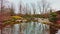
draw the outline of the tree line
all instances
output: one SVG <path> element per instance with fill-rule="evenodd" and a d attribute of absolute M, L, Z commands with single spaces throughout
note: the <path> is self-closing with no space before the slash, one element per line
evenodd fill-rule
<path fill-rule="evenodd" d="M 50 10 L 51 7 L 50 7 L 50 3 L 45 0 L 37 1 L 36 4 L 35 3 L 30 3 L 30 5 L 28 3 L 26 3 L 25 6 L 21 0 L 19 4 L 19 11 L 18 14 L 29 14 L 30 16 L 31 14 L 38 14 L 39 13 L 39 14 L 47 13 Z M 13 2 L 11 3 L 11 7 L 10 8 L 7 8 L 10 9 L 10 12 L 13 15 L 15 14 L 15 9 L 14 9 L 15 8 Z M 5 0 L 1 0 L 1 12 L 3 12 L 3 10 L 5 6 L 3 6 L 3 1 L 5 1 Z M 37 7 L 36 7 L 36 4 L 37 4 Z M 9 3 L 8 1 L 7 1 Z M 5 9 L 7 9 L 5 8 Z M 5 2 L 6 3 L 6 2 Z M 8 6 L 9 6 L 9 5 Z M 18 6 L 18 5 L 17 5 Z M 30 6 L 31 5 L 31 6 Z M 38 11 L 39 10 L 39 11 Z"/>

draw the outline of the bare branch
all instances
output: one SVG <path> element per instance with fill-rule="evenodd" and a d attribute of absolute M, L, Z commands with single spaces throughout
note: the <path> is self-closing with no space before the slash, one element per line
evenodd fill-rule
<path fill-rule="evenodd" d="M 49 2 L 47 2 L 47 0 L 41 0 L 41 3 L 40 3 L 40 0 L 39 3 L 37 3 L 39 7 L 40 10 L 42 10 L 41 12 L 45 13 L 48 12 L 49 8 L 50 8 L 50 3 Z M 40 3 L 40 4 L 39 4 Z"/>
<path fill-rule="evenodd" d="M 33 3 L 31 3 L 33 10 L 34 15 L 36 12 L 35 4 Z"/>

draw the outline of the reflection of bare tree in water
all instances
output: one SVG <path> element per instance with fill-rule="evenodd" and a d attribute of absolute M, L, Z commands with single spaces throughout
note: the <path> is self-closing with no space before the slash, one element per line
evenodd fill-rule
<path fill-rule="evenodd" d="M 47 30 L 45 30 L 47 26 L 46 26 L 42 24 L 40 24 L 36 22 L 30 22 L 28 23 L 24 23 L 24 25 L 22 25 L 22 29 L 21 30 L 23 29 L 23 33 L 26 34 L 43 34 L 43 30 L 45 32 Z M 35 23 L 35 24 L 34 25 L 34 23 Z M 45 28 L 44 29 L 44 27 L 45 27 Z M 45 34 L 45 33 L 44 32 L 44 34 Z"/>

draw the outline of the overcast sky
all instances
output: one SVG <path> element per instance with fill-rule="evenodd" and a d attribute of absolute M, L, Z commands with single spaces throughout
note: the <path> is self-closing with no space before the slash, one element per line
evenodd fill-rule
<path fill-rule="evenodd" d="M 59 10 L 60 8 L 60 0 L 46 0 L 51 3 L 51 7 L 54 9 Z M 41 0 L 9 0 L 10 2 L 14 2 L 16 4 L 20 3 L 18 2 L 21 1 L 25 3 L 28 3 L 33 2 L 33 3 Z"/>
<path fill-rule="evenodd" d="M 37 4 L 35 3 L 41 1 L 39 0 L 8 0 L 10 3 L 13 2 L 15 6 L 15 7 L 17 10 L 15 11 L 18 11 L 18 9 L 20 1 L 21 1 L 21 3 L 25 4 L 23 6 L 27 3 L 28 4 L 33 3 Z M 60 0 L 47 0 L 50 4 L 52 9 L 56 10 L 60 10 Z"/>

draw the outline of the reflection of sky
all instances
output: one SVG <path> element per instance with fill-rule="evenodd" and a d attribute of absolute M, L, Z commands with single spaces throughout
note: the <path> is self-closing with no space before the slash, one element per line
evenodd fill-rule
<path fill-rule="evenodd" d="M 19 34 L 19 27 L 20 25 L 19 24 L 15 24 L 14 27 L 14 34 Z"/>
<path fill-rule="evenodd" d="M 35 3 L 41 0 L 9 0 L 9 1 L 14 3 L 16 8 L 18 9 L 18 6 L 16 5 L 19 5 L 20 1 L 23 2 L 23 3 L 25 6 L 27 2 L 27 4 L 33 3 L 37 4 Z M 53 9 L 59 10 L 60 8 L 60 0 L 46 0 L 51 3 L 52 10 Z"/>

